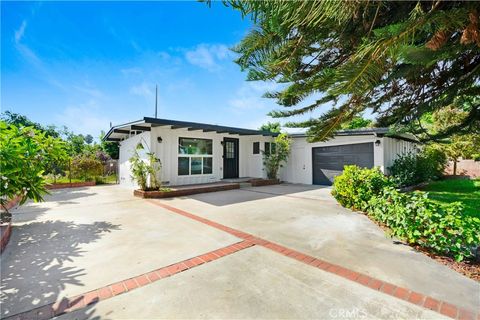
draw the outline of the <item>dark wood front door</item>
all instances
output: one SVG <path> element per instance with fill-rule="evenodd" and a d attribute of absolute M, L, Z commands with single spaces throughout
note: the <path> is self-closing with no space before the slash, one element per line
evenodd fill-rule
<path fill-rule="evenodd" d="M 224 138 L 223 143 L 223 164 L 224 178 L 239 178 L 239 140 L 234 138 Z"/>

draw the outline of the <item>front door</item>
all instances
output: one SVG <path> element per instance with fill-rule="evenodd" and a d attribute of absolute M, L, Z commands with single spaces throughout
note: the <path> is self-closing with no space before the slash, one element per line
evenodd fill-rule
<path fill-rule="evenodd" d="M 239 147 L 239 140 L 234 138 L 224 138 L 223 143 L 223 162 L 224 178 L 239 178 L 239 155 L 238 151 Z"/>

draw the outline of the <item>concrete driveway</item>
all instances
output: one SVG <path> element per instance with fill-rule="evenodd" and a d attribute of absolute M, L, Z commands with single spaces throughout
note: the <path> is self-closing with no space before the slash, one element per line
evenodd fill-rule
<path fill-rule="evenodd" d="M 362 215 L 341 208 L 331 197 L 328 189 L 295 185 L 282 185 L 220 192 L 167 200 L 143 200 L 132 197 L 132 191 L 113 186 L 57 190 L 42 204 L 30 203 L 14 211 L 15 225 L 11 240 L 1 258 L 1 318 L 50 318 L 64 311 L 60 319 L 251 318 L 379 318 L 383 319 L 440 318 L 454 310 L 456 318 L 466 314 L 461 309 L 477 312 L 479 305 L 480 285 L 386 237 L 382 231 Z M 338 275 L 333 267 L 325 267 L 329 262 L 363 275 L 355 281 Z M 408 290 L 409 298 L 401 297 L 401 290 L 388 294 L 386 284 L 375 289 L 375 284 L 383 281 Z M 99 302 L 86 305 L 92 293 Z M 362 285 L 360 279 L 370 276 L 370 282 Z M 423 300 L 414 302 L 415 294 L 420 293 Z"/>

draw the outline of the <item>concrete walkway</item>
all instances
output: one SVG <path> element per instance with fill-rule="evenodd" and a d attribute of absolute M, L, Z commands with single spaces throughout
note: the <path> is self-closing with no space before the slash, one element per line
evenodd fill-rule
<path fill-rule="evenodd" d="M 242 240 L 233 234 L 178 214 L 147 201 L 133 198 L 130 191 L 115 186 L 57 190 L 44 204 L 29 204 L 14 212 L 15 228 L 6 251 L 2 254 L 1 311 L 2 318 L 25 312 L 141 275 L 237 243 Z M 168 318 L 343 318 L 347 315 L 368 318 L 441 318 L 440 314 L 390 296 L 284 256 L 259 245 L 216 257 L 215 261 L 172 273 L 169 278 L 146 282 L 134 290 L 112 297 L 116 292 L 94 304 L 60 316 L 67 319 Z M 178 208 L 285 246 L 401 286 L 406 287 L 471 310 L 478 310 L 480 288 L 478 284 L 401 245 L 396 245 L 366 218 L 337 206 L 326 189 L 301 186 L 285 185 L 220 192 L 178 199 L 156 201 Z M 431 275 L 428 279 L 421 279 L 409 270 L 394 266 L 399 262 Z M 122 293 L 128 289 L 123 281 Z"/>

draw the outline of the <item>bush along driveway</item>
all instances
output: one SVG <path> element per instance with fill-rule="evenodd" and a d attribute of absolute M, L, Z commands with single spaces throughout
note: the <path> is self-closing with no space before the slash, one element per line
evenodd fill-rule
<path fill-rule="evenodd" d="M 466 274 L 479 281 L 478 267 L 476 259 L 477 250 L 480 245 L 480 218 L 465 214 L 465 206 L 459 202 L 446 204 L 430 199 L 427 193 L 421 192 L 402 193 L 397 191 L 391 178 L 386 177 L 377 169 L 361 169 L 355 166 L 346 166 L 342 175 L 336 178 L 334 184 L 333 195 L 343 206 L 365 212 L 371 219 L 382 225 L 386 226 L 391 234 L 403 240 L 409 244 L 426 250 L 432 254 L 454 258 L 457 262 L 466 261 L 465 267 L 459 270 L 466 269 Z"/>

